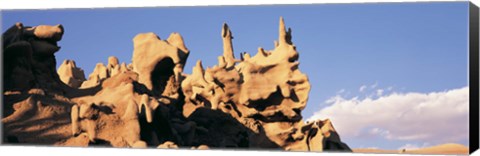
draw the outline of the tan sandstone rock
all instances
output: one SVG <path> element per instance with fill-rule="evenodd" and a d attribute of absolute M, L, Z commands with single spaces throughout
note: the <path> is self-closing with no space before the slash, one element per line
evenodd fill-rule
<path fill-rule="evenodd" d="M 182 37 L 177 33 L 172 33 L 167 40 L 162 40 L 156 35 L 152 33 L 142 33 L 144 34 L 139 34 L 133 39 L 134 45 L 134 50 L 132 60 L 133 70 L 139 74 L 139 81 L 137 82 L 144 84 L 148 89 L 153 91 L 158 95 L 171 96 L 175 96 L 178 89 L 181 73 L 183 72 L 183 68 L 189 53 L 188 49 L 185 46 Z"/>
<path fill-rule="evenodd" d="M 51 26 L 24 27 L 21 23 L 12 26 L 4 37 L 5 52 L 8 58 L 15 60 L 6 64 L 7 80 L 8 84 L 4 93 L 5 101 L 5 116 L 2 121 L 6 128 L 4 141 L 11 142 L 50 144 L 61 146 L 105 146 L 143 148 L 148 147 L 169 148 L 190 147 L 194 149 L 229 148 L 279 149 L 301 151 L 317 151 L 332 150 L 351 151 L 342 141 L 329 119 L 304 123 L 301 113 L 307 103 L 310 86 L 307 75 L 299 70 L 299 53 L 292 41 L 292 32 L 290 28 L 286 29 L 284 21 L 280 17 L 279 26 L 279 35 L 273 50 L 258 48 L 258 52 L 252 56 L 246 52 L 241 53 L 241 60 L 235 59 L 232 32 L 227 24 L 223 24 L 221 32 L 223 51 L 217 58 L 218 64 L 211 67 L 204 68 L 200 59 L 195 63 L 191 74 L 184 74 L 183 70 L 189 53 L 181 36 L 177 33 L 173 33 L 165 40 L 161 40 L 155 33 L 140 33 L 132 39 L 134 48 L 131 63 L 122 63 L 114 56 L 109 57 L 107 64 L 98 63 L 86 81 L 83 76 L 83 71 L 72 61 L 66 59 L 57 71 L 52 71 L 51 65 L 55 65 L 54 54 L 60 47 L 46 40 L 60 40 L 64 30 L 61 25 Z M 16 40 L 18 34 L 35 36 L 30 42 Z M 30 59 L 35 55 L 47 58 L 46 61 Z M 37 140 L 34 135 L 44 136 Z M 39 75 L 39 70 L 48 73 Z"/>
<path fill-rule="evenodd" d="M 119 64 L 119 59 L 113 56 L 108 57 L 108 62 L 106 66 L 102 63 L 97 63 L 93 71 L 89 76 L 88 80 L 87 80 L 82 84 L 80 88 L 90 88 L 96 86 L 98 86 L 102 81 L 106 79 L 114 76 L 120 73 L 126 72 L 131 70 L 127 68 L 126 63 L 123 63 Z"/>
<path fill-rule="evenodd" d="M 85 78 L 83 69 L 77 67 L 75 61 L 71 60 L 65 60 L 60 66 L 57 70 L 57 72 L 60 78 L 60 80 L 69 86 L 75 88 L 79 88 L 84 81 L 86 80 Z"/>
<path fill-rule="evenodd" d="M 279 29 L 279 38 L 275 49 L 268 51 L 261 48 L 255 56 L 251 57 L 245 54 L 243 61 L 239 61 L 239 64 L 232 68 L 235 64 L 231 39 L 231 32 L 225 23 L 222 32 L 222 36 L 224 44 L 224 54 L 218 58 L 219 64 L 204 71 L 199 61 L 193 70 L 192 75 L 187 76 L 182 83 L 182 88 L 185 94 L 184 115 L 188 116 L 198 108 L 205 107 L 213 109 L 221 108 L 220 110 L 231 115 L 241 121 L 245 121 L 245 119 L 252 119 L 258 121 L 255 127 L 250 127 L 252 125 L 247 124 L 253 131 L 258 131 L 259 126 L 264 132 L 264 137 L 253 136 L 249 138 L 255 142 L 255 139 L 267 139 L 282 148 L 292 150 L 308 150 L 308 146 L 304 132 L 300 131 L 303 123 L 300 111 L 305 108 L 310 88 L 307 76 L 298 70 L 298 53 L 291 40 L 291 29 L 286 30 L 283 19 L 281 17 Z M 251 146 L 263 146 L 261 145 L 251 144 Z"/>

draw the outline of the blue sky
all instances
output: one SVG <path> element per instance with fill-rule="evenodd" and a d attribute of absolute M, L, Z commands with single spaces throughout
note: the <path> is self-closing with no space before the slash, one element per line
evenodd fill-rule
<path fill-rule="evenodd" d="M 56 55 L 58 65 L 65 59 L 73 59 L 85 72 L 87 78 L 97 62 L 107 62 L 108 56 L 117 56 L 121 62 L 130 62 L 133 49 L 132 39 L 137 33 L 154 32 L 163 39 L 167 38 L 171 32 L 179 32 L 183 37 L 187 47 L 191 52 L 185 67 L 185 72 L 190 74 L 196 60 L 202 60 L 205 66 L 212 66 L 217 63 L 216 57 L 222 54 L 222 43 L 220 35 L 222 23 L 227 22 L 232 30 L 234 38 L 233 43 L 236 57 L 239 58 L 239 53 L 245 51 L 255 55 L 258 47 L 273 49 L 273 41 L 278 37 L 278 18 L 283 15 L 287 26 L 293 29 L 293 41 L 300 55 L 300 70 L 308 75 L 312 87 L 307 107 L 302 113 L 305 119 L 310 117 L 316 112 L 328 106 L 327 100 L 339 95 L 347 99 L 356 97 L 365 98 L 383 88 L 384 94 L 417 92 L 426 93 L 450 90 L 467 86 L 468 14 L 468 2 L 445 2 L 441 3 L 381 3 L 359 4 L 340 4 L 257 6 L 187 7 L 135 8 L 103 9 L 70 9 L 2 11 L 2 33 L 16 22 L 31 26 L 43 24 L 53 25 L 62 24 L 65 28 L 64 38 L 58 43 L 62 48 Z M 425 144 L 425 142 L 413 140 L 403 141 L 371 138 L 367 141 L 363 138 L 348 137 L 344 139 L 351 147 L 375 147 L 395 149 L 405 144 Z M 359 87 L 366 85 L 368 89 L 360 92 Z M 468 140 L 459 142 L 467 145 Z"/>

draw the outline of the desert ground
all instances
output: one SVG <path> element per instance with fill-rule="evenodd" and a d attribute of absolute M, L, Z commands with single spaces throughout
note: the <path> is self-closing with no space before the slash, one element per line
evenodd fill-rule
<path fill-rule="evenodd" d="M 416 154 L 438 154 L 467 155 L 469 152 L 469 148 L 465 146 L 460 144 L 448 143 L 449 144 L 444 144 L 428 147 L 415 149 L 411 149 L 391 150 L 374 149 L 368 148 L 352 148 L 353 152 L 358 153 L 395 153 Z"/>

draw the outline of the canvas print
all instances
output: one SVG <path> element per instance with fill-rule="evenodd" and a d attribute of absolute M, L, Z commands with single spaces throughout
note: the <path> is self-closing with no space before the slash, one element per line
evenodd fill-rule
<path fill-rule="evenodd" d="M 333 152 L 436 154 L 469 154 L 469 111 L 468 50 L 469 2 L 432 2 L 428 3 L 385 3 L 229 6 L 119 8 L 28 10 L 2 10 L 2 63 L 3 67 L 2 136 L 2 144 L 17 145 L 89 147 L 212 149 L 270 150 Z"/>

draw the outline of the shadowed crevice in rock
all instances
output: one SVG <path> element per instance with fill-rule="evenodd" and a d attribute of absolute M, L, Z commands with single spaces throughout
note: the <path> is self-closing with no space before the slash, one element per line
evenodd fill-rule
<path fill-rule="evenodd" d="M 324 140 L 323 145 L 324 150 L 327 151 L 334 151 L 338 152 L 345 151 L 351 151 L 351 150 L 349 146 L 342 142 L 338 142 L 339 139 L 340 141 L 340 136 L 336 133 L 332 133 L 331 136 Z"/>
<path fill-rule="evenodd" d="M 172 85 L 170 81 L 168 80 L 173 80 L 175 75 L 173 71 L 175 66 L 172 59 L 170 58 L 164 58 L 155 65 L 154 69 L 151 74 L 151 78 L 153 87 L 153 91 L 154 91 L 156 95 L 161 95 L 165 90 L 167 86 Z"/>
<path fill-rule="evenodd" d="M 101 139 L 96 139 L 92 142 L 90 142 L 89 141 L 88 146 L 92 146 L 105 147 L 113 147 L 109 141 Z"/>
<path fill-rule="evenodd" d="M 168 116 L 168 114 L 164 113 L 162 113 L 161 108 L 159 108 L 153 111 L 155 111 L 155 116 L 152 121 L 152 123 L 148 123 L 144 113 L 139 115 L 141 116 L 139 119 L 140 127 L 142 127 L 140 134 L 141 136 L 141 140 L 145 140 L 148 146 L 152 147 L 156 147 L 160 144 L 166 142 L 166 141 L 179 142 L 179 141 L 175 136 L 174 132 L 172 130 L 172 125 L 169 120 L 169 119 L 164 116 Z M 145 112 L 145 107 L 142 107 L 143 111 L 141 112 Z"/>
<path fill-rule="evenodd" d="M 248 107 L 250 107 L 260 111 L 264 111 L 269 107 L 273 106 L 277 106 L 281 104 L 284 98 L 281 93 L 280 88 L 277 87 L 277 90 L 268 96 L 266 99 L 262 99 L 251 101 L 248 102 Z"/>
<path fill-rule="evenodd" d="M 66 89 L 66 91 L 67 89 L 65 97 L 66 96 L 70 98 L 73 98 L 86 96 L 90 96 L 94 95 L 102 89 L 101 82 L 100 85 L 93 87 L 84 89 L 70 88 Z"/>

